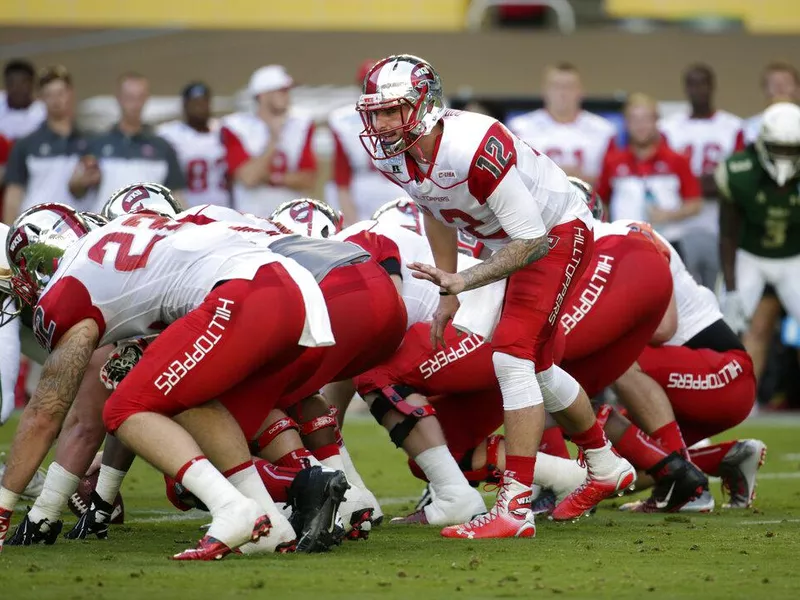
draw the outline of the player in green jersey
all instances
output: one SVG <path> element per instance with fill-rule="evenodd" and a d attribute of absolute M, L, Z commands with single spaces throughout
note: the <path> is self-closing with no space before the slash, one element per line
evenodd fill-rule
<path fill-rule="evenodd" d="M 755 143 L 720 164 L 715 175 L 721 201 L 720 218 L 720 252 L 726 293 L 722 302 L 724 317 L 735 331 L 745 332 L 744 343 L 753 359 L 756 376 L 762 373 L 768 348 L 782 307 L 793 319 L 800 321 L 800 106 L 785 102 L 772 105 L 765 112 L 760 131 Z M 774 290 L 774 294 L 764 292 Z"/>

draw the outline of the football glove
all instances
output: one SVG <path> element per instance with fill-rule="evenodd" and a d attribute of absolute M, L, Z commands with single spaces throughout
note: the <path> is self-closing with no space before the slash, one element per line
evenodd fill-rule
<path fill-rule="evenodd" d="M 742 299 L 738 291 L 734 290 L 730 290 L 725 293 L 722 299 L 721 306 L 724 319 L 728 325 L 735 333 L 740 334 L 746 331 L 748 326 L 748 320 Z"/>
<path fill-rule="evenodd" d="M 145 349 L 149 343 L 149 339 L 144 338 L 131 340 L 118 343 L 114 351 L 110 354 L 108 359 L 100 371 L 100 380 L 107 389 L 114 391 L 135 365 L 136 365 L 143 355 Z"/>
<path fill-rule="evenodd" d="M 106 539 L 108 536 L 108 531 L 112 513 L 114 509 L 113 505 L 103 500 L 95 490 L 91 495 L 91 503 L 90 507 L 80 518 L 76 524 L 64 537 L 68 539 L 84 539 L 89 535 L 96 535 L 98 539 Z"/>

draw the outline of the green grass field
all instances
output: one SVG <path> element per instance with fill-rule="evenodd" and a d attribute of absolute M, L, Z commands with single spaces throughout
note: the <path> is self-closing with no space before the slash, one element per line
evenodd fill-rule
<path fill-rule="evenodd" d="M 440 539 L 437 527 L 382 526 L 365 542 L 346 542 L 329 555 L 278 555 L 266 557 L 231 557 L 219 563 L 187 564 L 168 561 L 168 555 L 190 546 L 202 535 L 198 527 L 206 521 L 202 513 L 180 514 L 164 498 L 162 478 L 150 467 L 138 462 L 124 484 L 127 524 L 112 528 L 109 541 L 60 542 L 49 547 L 7 548 L 0 555 L 0 598 L 10 600 L 168 598 L 196 599 L 251 598 L 521 598 L 797 598 L 800 594 L 800 575 L 797 568 L 800 540 L 800 420 L 775 419 L 750 422 L 724 437 L 758 437 L 770 446 L 755 510 L 717 511 L 706 516 L 620 514 L 611 500 L 600 507 L 596 515 L 574 524 L 557 524 L 539 519 L 537 537 L 531 540 L 461 541 Z M 345 437 L 363 477 L 382 502 L 388 516 L 408 512 L 423 486 L 406 471 L 404 456 L 372 422 L 359 420 L 346 424 Z M 14 423 L 0 429 L 0 450 L 7 450 Z M 720 505 L 719 484 L 714 482 L 714 492 Z M 65 529 L 75 521 L 71 514 L 66 517 Z"/>

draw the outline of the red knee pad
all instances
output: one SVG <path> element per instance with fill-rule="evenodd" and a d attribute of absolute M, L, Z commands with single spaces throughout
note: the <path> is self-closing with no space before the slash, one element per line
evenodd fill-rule
<path fill-rule="evenodd" d="M 310 421 L 301 424 L 299 429 L 300 433 L 304 437 L 323 429 L 331 427 L 338 428 L 337 415 L 338 417 L 338 409 L 333 406 L 329 406 L 329 411 L 327 415 L 323 415 L 315 418 Z"/>
<path fill-rule="evenodd" d="M 294 430 L 300 432 L 300 428 L 296 422 L 291 418 L 287 416 L 280 419 L 271 425 L 254 440 L 250 441 L 250 448 L 251 454 L 256 455 L 270 444 L 274 439 L 285 431 Z"/>

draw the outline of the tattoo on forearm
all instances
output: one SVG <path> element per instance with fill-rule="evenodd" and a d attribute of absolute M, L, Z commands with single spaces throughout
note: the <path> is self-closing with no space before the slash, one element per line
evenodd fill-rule
<path fill-rule="evenodd" d="M 514 272 L 546 256 L 549 250 L 547 235 L 531 240 L 515 240 L 491 256 L 482 263 L 460 272 L 465 284 L 465 291 L 483 286 L 506 278 Z"/>
<path fill-rule="evenodd" d="M 90 330 L 84 327 L 77 330 L 54 351 L 45 363 L 39 385 L 30 402 L 29 407 L 33 412 L 41 412 L 55 418 L 63 419 L 73 402 L 94 349 L 96 341 Z"/>

